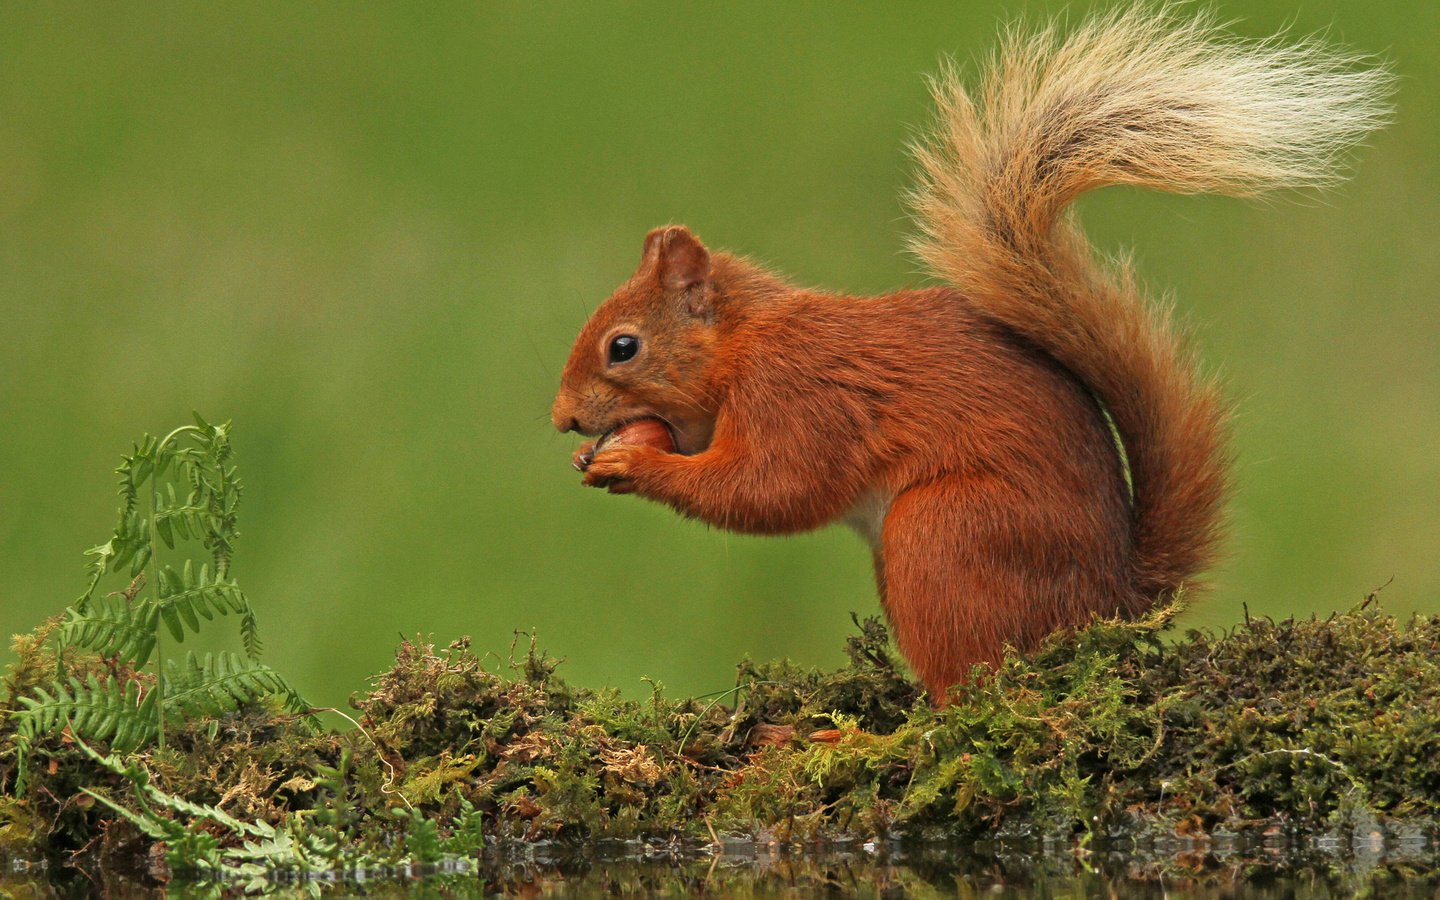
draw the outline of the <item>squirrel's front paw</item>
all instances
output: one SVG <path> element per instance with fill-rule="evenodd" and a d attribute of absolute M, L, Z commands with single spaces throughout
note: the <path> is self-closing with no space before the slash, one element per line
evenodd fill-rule
<path fill-rule="evenodd" d="M 577 471 L 586 472 L 594 458 L 596 443 L 595 441 L 587 441 L 578 448 L 572 456 L 572 465 Z"/>
<path fill-rule="evenodd" d="M 645 463 L 647 459 L 661 455 L 660 451 L 645 445 L 616 445 L 594 455 L 584 469 L 583 485 L 594 487 L 603 487 L 616 494 L 630 493 L 635 490 L 634 480 L 636 473 Z"/>

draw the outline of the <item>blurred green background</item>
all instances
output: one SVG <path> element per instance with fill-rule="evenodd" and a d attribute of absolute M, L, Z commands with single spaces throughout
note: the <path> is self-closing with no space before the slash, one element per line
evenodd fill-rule
<path fill-rule="evenodd" d="M 114 513 L 112 468 L 134 438 L 187 422 L 190 409 L 232 420 L 246 492 L 235 573 L 258 609 L 270 661 L 319 702 L 338 703 L 386 665 L 401 634 L 473 635 L 475 647 L 505 655 L 515 629 L 535 629 L 575 681 L 639 691 L 648 675 L 683 693 L 724 689 L 744 654 L 837 664 L 852 611 L 877 612 L 867 551 L 843 528 L 787 540 L 739 538 L 682 521 L 661 507 L 583 489 L 546 417 L 559 369 L 585 316 L 634 266 L 647 228 L 684 221 L 713 246 L 748 252 L 802 282 L 876 293 L 922 280 L 901 246 L 909 228 L 898 195 L 911 181 L 904 146 L 929 116 L 924 77 L 946 53 L 967 60 L 991 46 L 998 23 L 1016 14 L 1083 13 L 1086 3 L 776 4 L 8 4 L 0 14 L 0 631 L 19 632 L 68 604 L 82 588 L 83 549 L 106 540 Z M 1357 154 L 1355 181 L 1323 196 L 1265 204 L 1109 190 L 1081 204 L 1088 231 L 1108 251 L 1130 248 L 1156 291 L 1173 291 L 1206 361 L 1224 375 L 1239 406 L 1232 554 L 1188 623 L 1223 625 L 1250 611 L 1278 616 L 1344 609 L 1393 576 L 1383 598 L 1391 611 L 1440 610 L 1440 172 L 1440 3 L 1221 2 L 1242 34 L 1330 32 L 1330 39 L 1392 59 L 1402 78 L 1395 124 Z"/>

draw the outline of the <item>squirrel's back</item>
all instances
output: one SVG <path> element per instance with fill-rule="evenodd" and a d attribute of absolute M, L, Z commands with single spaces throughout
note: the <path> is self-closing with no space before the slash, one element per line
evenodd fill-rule
<path fill-rule="evenodd" d="M 922 232 L 914 248 L 935 273 L 964 293 L 968 301 L 1054 357 L 1097 396 L 1121 437 L 1131 479 L 1135 589 L 1150 597 L 1174 590 L 1213 560 L 1227 485 L 1226 406 L 1212 381 L 1200 375 L 1163 313 L 1145 300 L 1125 266 L 1102 266 L 1063 211 L 1081 192 L 1111 184 L 1132 184 L 1168 191 L 1250 195 L 1277 188 L 1332 182 L 1341 153 L 1384 119 L 1389 74 L 1315 43 L 1247 42 L 1220 34 L 1211 17 L 1183 18 L 1172 9 L 1146 11 L 1137 6 L 1090 21 L 1063 39 L 1054 28 L 1007 38 L 973 98 L 952 71 L 933 83 L 940 117 L 935 136 L 917 148 L 922 182 L 912 198 Z"/>

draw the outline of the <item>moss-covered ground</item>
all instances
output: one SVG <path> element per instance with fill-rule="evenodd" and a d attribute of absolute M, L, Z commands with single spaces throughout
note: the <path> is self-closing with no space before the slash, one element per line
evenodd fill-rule
<path fill-rule="evenodd" d="M 1326 620 L 1248 620 L 1223 633 L 1164 634 L 1172 609 L 1137 623 L 1098 622 L 978 676 L 938 710 L 904 673 L 878 621 L 860 622 L 844 669 L 820 673 L 782 662 L 740 663 L 734 689 L 712 697 L 670 699 L 658 686 L 641 701 L 570 685 L 529 637 L 512 650 L 509 663 L 490 664 L 463 639 L 442 647 L 420 637 L 400 644 L 394 666 L 351 699 L 350 724 L 331 731 L 277 707 L 249 704 L 221 717 L 189 720 L 157 747 L 122 756 L 63 730 L 31 746 L 24 792 L 16 793 L 19 754 L 12 712 L 57 670 L 51 624 L 13 641 L 17 655 L 0 696 L 0 857 L 96 870 L 124 870 L 162 881 L 188 866 L 263 883 L 307 873 L 511 857 L 541 847 L 587 852 L 607 846 L 679 854 L 675 878 L 711 845 L 762 847 L 922 846 L 931 841 L 1057 841 L 1079 855 L 1118 842 L 1237 840 L 1236 835 L 1309 840 L 1404 839 L 1433 849 L 1440 804 L 1440 618 L 1417 617 L 1405 623 L 1364 607 Z M 74 673 L 104 672 L 106 659 L 70 649 L 63 664 Z"/>

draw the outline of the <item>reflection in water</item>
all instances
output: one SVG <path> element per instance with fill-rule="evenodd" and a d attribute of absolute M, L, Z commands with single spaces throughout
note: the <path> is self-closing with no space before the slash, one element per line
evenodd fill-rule
<path fill-rule="evenodd" d="M 1433 897 L 1440 888 L 1440 860 L 1434 839 L 1420 830 L 1400 836 L 1363 835 L 1291 841 L 1282 836 L 1191 841 L 1168 840 L 1143 847 L 1079 847 L 1073 843 L 1025 841 L 876 846 L 859 844 L 783 851 L 750 844 L 732 844 L 718 855 L 706 850 L 615 845 L 580 849 L 549 845 L 527 845 L 510 852 L 488 851 L 468 873 L 441 870 L 424 877 L 380 877 L 269 885 L 283 894 L 321 892 L 334 894 L 467 896 L 704 895 L 731 897 L 830 894 L 877 897 L 942 896 L 975 897 L 1155 897 L 1317 898 L 1362 896 Z M 8 870 L 0 875 L 0 896 L 139 896 L 163 893 L 177 897 L 241 894 L 242 886 L 175 882 L 167 888 L 112 875 L 66 873 L 63 879 L 47 881 L 41 873 Z"/>
<path fill-rule="evenodd" d="M 1439 881 L 1429 876 L 1438 863 L 1432 842 L 1420 838 L 1406 841 L 1316 844 L 1300 849 L 1283 840 L 1241 842 L 1234 840 L 1135 849 L 1082 850 L 1072 845 L 1027 843 L 933 844 L 870 851 L 863 846 L 820 852 L 773 853 L 761 848 L 732 847 L 724 855 L 690 859 L 538 858 L 489 870 L 483 879 L 486 892 L 529 894 L 650 893 L 738 896 L 825 892 L 867 896 L 1137 896 L 1329 897 L 1371 892 L 1432 897 Z"/>

